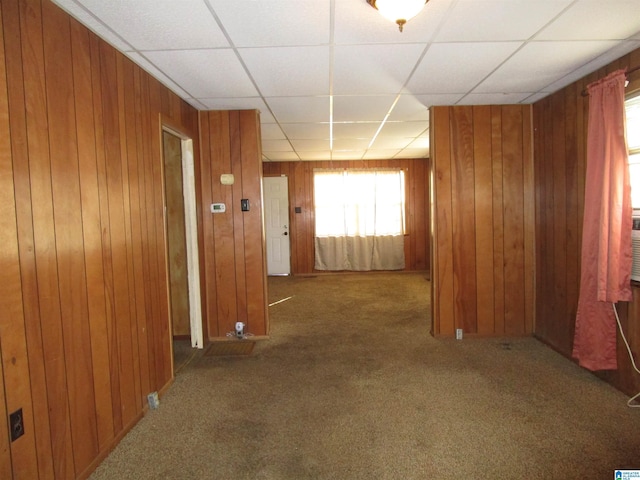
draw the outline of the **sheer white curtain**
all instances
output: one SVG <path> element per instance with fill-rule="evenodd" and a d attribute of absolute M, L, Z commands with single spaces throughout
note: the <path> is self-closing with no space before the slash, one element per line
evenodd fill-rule
<path fill-rule="evenodd" d="M 320 270 L 352 270 L 356 271 L 379 270 L 399 270 L 405 267 L 404 251 L 405 211 L 404 172 L 400 170 L 356 170 L 314 169 L 315 233 L 315 269 Z"/>

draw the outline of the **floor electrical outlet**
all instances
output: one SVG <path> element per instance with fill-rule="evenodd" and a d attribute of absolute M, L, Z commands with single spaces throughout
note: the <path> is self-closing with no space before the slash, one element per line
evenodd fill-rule
<path fill-rule="evenodd" d="M 463 329 L 459 329 L 461 328 L 457 329 L 456 330 L 456 339 L 458 340 L 462 340 L 463 336 Z"/>
<path fill-rule="evenodd" d="M 10 414 L 10 437 L 12 442 L 15 441 L 25 433 L 24 423 L 22 409 L 20 409 Z"/>

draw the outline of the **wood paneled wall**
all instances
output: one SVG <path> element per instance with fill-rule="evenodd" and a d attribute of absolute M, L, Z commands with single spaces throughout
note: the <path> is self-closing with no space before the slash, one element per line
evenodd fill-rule
<path fill-rule="evenodd" d="M 2 0 L 0 7 L 0 132 L 0 312 L 0 346 L 2 357 L 0 400 L 0 478 L 64 479 L 85 477 L 144 412 L 147 393 L 165 388 L 172 380 L 172 370 L 164 235 L 160 115 L 192 134 L 197 147 L 198 116 L 195 110 L 48 0 Z M 26 434 L 9 445 L 5 414 L 22 409 Z"/>
<path fill-rule="evenodd" d="M 533 330 L 534 281 L 533 180 L 531 118 L 531 107 L 526 105 L 433 107 L 431 111 L 431 144 L 433 183 L 432 196 L 433 220 L 432 301 L 433 335 L 452 336 L 459 327 L 464 333 L 490 336 L 531 334 Z"/>
<path fill-rule="evenodd" d="M 405 238 L 405 252 L 406 270 L 429 271 L 429 236 L 428 232 L 429 218 L 429 159 L 399 159 L 396 160 L 332 161 L 278 162 L 264 162 L 263 167 L 264 176 L 272 176 L 287 175 L 289 182 L 290 225 L 291 241 L 291 270 L 293 274 L 305 274 L 314 272 L 314 229 L 315 222 L 313 192 L 313 168 L 395 168 L 404 169 L 406 173 L 406 189 L 407 197 L 406 210 L 407 234 Z M 301 213 L 295 213 L 295 207 L 301 207 Z"/>
<path fill-rule="evenodd" d="M 534 104 L 533 110 L 534 137 L 536 225 L 536 336 L 569 358 L 572 350 L 580 279 L 580 265 L 586 160 L 586 150 L 588 114 L 588 97 L 581 94 L 588 84 L 619 68 L 634 68 L 640 66 L 640 49 L 629 54 Z M 628 394 L 635 394 L 640 388 L 640 380 L 633 370 L 625 347 L 619 337 L 618 342 L 619 371 L 600 375 Z M 630 308 L 625 302 L 618 305 L 623 321 L 631 327 L 640 323 L 640 309 L 637 291 L 634 287 L 634 301 Z M 640 353 L 640 339 L 637 329 L 630 345 L 637 358 Z M 629 89 L 640 89 L 640 71 L 632 75 Z"/>
<path fill-rule="evenodd" d="M 200 113 L 200 123 L 202 142 L 201 179 L 201 202 L 203 213 L 202 229 L 205 245 L 213 245 L 213 249 L 205 247 L 203 256 L 206 303 L 204 310 L 208 318 L 209 338 L 225 338 L 227 333 L 234 331 L 236 321 L 245 322 L 245 331 L 257 336 L 264 336 L 269 334 L 266 288 L 266 266 L 264 230 L 262 212 L 262 160 L 260 134 L 259 113 L 254 110 L 240 111 L 213 111 Z M 225 203 L 227 212 L 212 214 L 209 210 L 210 203 Z M 221 174 L 234 174 L 234 185 L 222 185 L 220 180 Z M 240 204 L 241 199 L 249 199 L 250 211 L 242 212 Z"/>

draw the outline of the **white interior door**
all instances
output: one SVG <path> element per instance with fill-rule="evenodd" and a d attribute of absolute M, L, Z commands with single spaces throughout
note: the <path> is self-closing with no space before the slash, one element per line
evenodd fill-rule
<path fill-rule="evenodd" d="M 287 275 L 291 274 L 290 259 L 289 211 L 288 190 L 288 179 L 285 175 L 280 177 L 263 177 L 263 184 L 265 211 L 267 254 L 267 275 Z"/>

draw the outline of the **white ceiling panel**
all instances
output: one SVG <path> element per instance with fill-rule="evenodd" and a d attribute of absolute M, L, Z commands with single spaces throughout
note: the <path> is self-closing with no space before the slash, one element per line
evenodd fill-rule
<path fill-rule="evenodd" d="M 333 124 L 333 135 L 334 139 L 351 138 L 362 138 L 370 140 L 376 133 L 380 125 L 380 122 L 348 122 L 342 123 L 338 122 Z"/>
<path fill-rule="evenodd" d="M 407 86 L 408 90 L 414 94 L 453 93 L 466 93 L 481 81 L 518 49 L 522 44 L 518 42 L 492 42 L 488 43 L 451 43 L 433 44 L 429 49 L 419 65 Z"/>
<path fill-rule="evenodd" d="M 312 45 L 324 45 L 329 43 L 330 37 L 330 0 L 273 0 L 267 1 L 245 0 L 207 0 L 223 24 L 233 43 L 237 47 Z"/>
<path fill-rule="evenodd" d="M 338 122 L 377 121 L 379 122 L 383 120 L 393 104 L 396 96 L 335 96 L 333 103 L 333 121 Z"/>
<path fill-rule="evenodd" d="M 435 38 L 435 42 L 481 42 L 527 40 L 538 32 L 552 18 L 556 17 L 566 6 L 570 4 L 572 0 L 535 0 L 490 0 L 486 1 L 470 0 L 459 0 L 451 10 L 451 14 L 445 22 Z"/>
<path fill-rule="evenodd" d="M 279 123 L 315 123 L 329 120 L 329 96 L 324 97 L 272 97 L 266 99 L 274 115 Z"/>
<path fill-rule="evenodd" d="M 564 42 L 533 42 L 526 45 L 512 57 L 476 89 L 475 93 L 508 92 L 535 92 L 544 88 L 556 79 L 563 77 L 590 59 L 597 57 L 614 46 L 611 41 L 578 41 Z M 532 75 L 531 65 L 540 65 Z"/>
<path fill-rule="evenodd" d="M 324 139 L 300 139 L 292 140 L 291 142 L 296 152 L 300 153 L 306 151 L 328 151 L 330 148 L 329 138 Z"/>
<path fill-rule="evenodd" d="M 330 132 L 329 123 L 281 123 L 280 125 L 289 139 L 324 139 L 329 138 Z"/>
<path fill-rule="evenodd" d="M 365 138 L 340 138 L 334 139 L 333 146 L 334 150 L 358 150 L 362 151 L 367 149 L 371 139 Z"/>
<path fill-rule="evenodd" d="M 107 2 L 103 0 L 83 0 L 85 7 L 111 27 L 113 31 L 126 40 L 135 50 L 151 50 L 213 48 L 230 46 L 205 3 L 201 0 L 146 0 Z M 142 24 L 146 28 L 139 28 Z"/>
<path fill-rule="evenodd" d="M 576 0 L 566 12 L 537 35 L 535 40 L 624 40 L 639 32 L 638 19 L 640 15 L 640 2 L 636 0 Z"/>
<path fill-rule="evenodd" d="M 163 51 L 151 51 L 144 53 L 151 62 L 164 72 L 172 72 L 168 76 L 186 90 L 191 97 L 200 98 L 223 97 L 252 97 L 258 94 L 234 52 L 229 49 L 215 49 L 211 50 Z M 225 65 L 224 69 L 220 69 L 220 65 Z"/>
<path fill-rule="evenodd" d="M 279 124 L 261 124 L 261 136 L 263 140 L 282 140 L 286 139 L 286 138 Z"/>
<path fill-rule="evenodd" d="M 394 121 L 418 121 L 422 120 L 428 122 L 429 116 L 429 108 L 430 104 L 422 102 L 417 96 L 409 95 L 400 95 L 400 96 L 390 116 L 389 120 Z"/>
<path fill-rule="evenodd" d="M 289 141 L 285 139 L 281 139 L 271 140 L 262 138 L 262 145 L 263 151 L 268 152 L 279 152 L 294 151 Z"/>
<path fill-rule="evenodd" d="M 427 131 L 430 122 L 426 121 L 397 122 L 387 121 L 382 128 L 379 135 L 389 137 L 387 136 L 397 137 L 401 136 L 408 137 L 416 137 L 422 134 L 426 129 Z"/>
<path fill-rule="evenodd" d="M 400 153 L 401 149 L 385 148 L 374 148 L 366 151 L 362 159 L 371 160 L 394 158 Z"/>
<path fill-rule="evenodd" d="M 419 57 L 424 49 L 423 45 L 407 44 L 396 44 L 394 45 L 377 45 L 335 46 L 334 54 L 333 93 L 337 95 L 362 94 L 396 94 L 400 92 Z"/>
<path fill-rule="evenodd" d="M 106 0 L 53 0 L 197 109 L 258 109 L 261 113 L 264 161 L 380 159 L 428 156 L 428 108 L 433 105 L 455 105 L 531 103 L 592 72 L 640 46 L 640 0 L 429 0 L 422 12 L 406 24 L 403 33 L 363 0 Z"/>
<path fill-rule="evenodd" d="M 329 91 L 329 70 L 330 62 L 329 55 L 330 51 L 329 47 L 285 47 L 283 48 L 262 48 L 240 49 L 239 52 L 256 83 L 260 86 L 260 92 L 265 96 L 326 95 Z M 287 78 L 286 83 L 281 79 Z"/>

